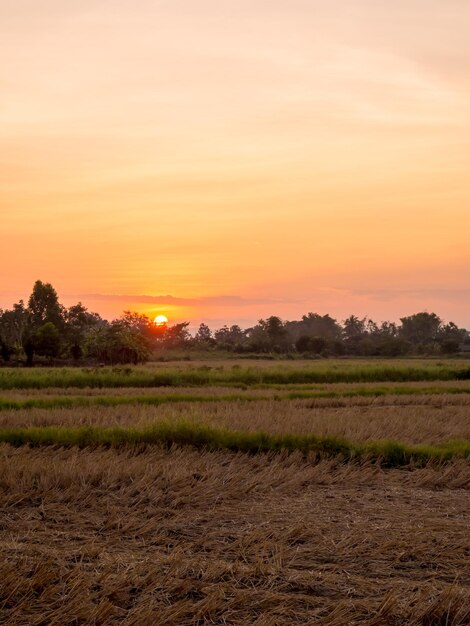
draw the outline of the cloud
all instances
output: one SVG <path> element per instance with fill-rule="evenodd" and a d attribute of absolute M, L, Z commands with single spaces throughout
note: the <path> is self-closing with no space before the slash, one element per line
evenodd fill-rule
<path fill-rule="evenodd" d="M 347 290 L 351 295 L 376 299 L 385 301 L 405 298 L 428 299 L 432 298 L 437 299 L 459 301 L 470 301 L 470 288 L 452 288 L 426 287 L 424 288 L 407 288 L 403 289 L 393 288 L 388 289 L 380 288 L 362 288 Z"/>
<path fill-rule="evenodd" d="M 152 296 L 152 295 L 100 294 L 102 293 L 90 293 L 84 294 L 69 295 L 69 298 L 76 298 L 84 301 L 91 300 L 95 301 L 126 302 L 161 305 L 186 306 L 237 306 L 241 307 L 248 306 L 266 304 L 291 303 L 294 301 L 290 300 L 263 298 L 244 298 L 240 296 L 232 295 L 211 296 L 194 298 L 184 298 L 173 296 L 169 294 Z"/>

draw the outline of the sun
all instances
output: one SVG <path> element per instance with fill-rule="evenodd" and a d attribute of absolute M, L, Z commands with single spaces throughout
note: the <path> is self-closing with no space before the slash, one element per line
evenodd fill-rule
<path fill-rule="evenodd" d="M 161 315 L 157 315 L 154 319 L 154 324 L 157 326 L 164 326 L 168 323 L 168 319 L 165 315 L 159 314 Z"/>

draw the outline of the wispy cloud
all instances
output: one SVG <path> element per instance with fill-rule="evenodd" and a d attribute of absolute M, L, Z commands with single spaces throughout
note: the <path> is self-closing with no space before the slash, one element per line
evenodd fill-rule
<path fill-rule="evenodd" d="M 246 298 L 235 295 L 230 295 L 212 296 L 193 298 L 187 298 L 177 297 L 169 294 L 163 295 L 141 295 L 89 293 L 87 294 L 78 294 L 70 295 L 69 298 L 76 298 L 85 301 L 89 300 L 98 301 L 121 302 L 127 302 L 147 304 L 181 306 L 237 306 L 241 307 L 248 306 L 266 304 L 293 303 L 293 300 L 265 298 Z"/>
<path fill-rule="evenodd" d="M 347 290 L 351 295 L 376 299 L 377 300 L 391 300 L 407 298 L 416 299 L 437 299 L 457 301 L 470 301 L 470 288 L 452 288 L 426 287 L 424 288 L 407 288 L 403 289 L 393 288 L 360 288 Z"/>

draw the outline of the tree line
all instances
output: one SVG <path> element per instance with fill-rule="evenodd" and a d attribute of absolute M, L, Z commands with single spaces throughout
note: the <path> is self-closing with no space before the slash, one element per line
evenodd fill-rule
<path fill-rule="evenodd" d="M 121 317 L 110 322 L 90 311 L 80 302 L 68 308 L 61 305 L 53 285 L 37 280 L 27 303 L 21 300 L 10 309 L 0 311 L 0 362 L 4 364 L 21 363 L 31 365 L 36 361 L 57 362 L 138 363 L 147 361 L 156 353 L 173 349 L 222 351 L 243 354 L 269 354 L 315 356 L 374 356 L 393 357 L 417 354 L 421 355 L 454 354 L 464 350 L 470 352 L 470 333 L 452 322 L 446 323 L 435 313 L 421 312 L 401 319 L 399 324 L 388 322 L 377 323 L 370 319 L 351 315 L 341 323 L 327 314 L 308 313 L 299 320 L 285 321 L 275 315 L 261 320 L 251 328 L 243 329 L 237 325 L 225 326 L 213 332 L 205 323 L 201 324 L 193 337 L 188 330 L 189 322 L 158 326 L 147 316 L 126 310 Z"/>

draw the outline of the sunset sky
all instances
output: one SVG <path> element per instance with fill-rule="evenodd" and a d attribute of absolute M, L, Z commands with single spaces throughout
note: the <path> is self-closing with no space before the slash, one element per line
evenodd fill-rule
<path fill-rule="evenodd" d="M 78 0 L 0 0 L 0 308 L 28 296 L 36 278 L 52 283 L 66 306 L 79 300 L 111 319 L 127 308 L 216 327 L 225 322 L 246 325 L 273 313 L 292 320 L 307 312 L 329 313 L 340 320 L 350 313 L 388 320 L 427 309 L 470 329 L 470 0 Z"/>

